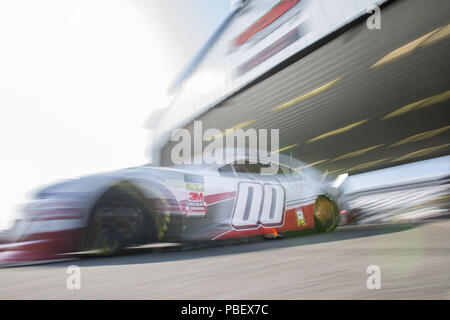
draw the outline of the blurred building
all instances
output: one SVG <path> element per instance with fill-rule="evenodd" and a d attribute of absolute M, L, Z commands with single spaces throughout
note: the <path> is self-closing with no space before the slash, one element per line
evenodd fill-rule
<path fill-rule="evenodd" d="M 170 141 L 170 134 L 174 128 L 184 128 L 193 131 L 193 120 L 203 120 L 203 129 L 216 128 L 222 131 L 228 128 L 280 128 L 280 152 L 290 153 L 333 175 L 345 172 L 358 173 L 448 154 L 450 150 L 449 96 L 450 68 L 448 63 L 450 12 L 450 2 L 443 0 L 431 1 L 337 0 L 236 0 L 231 2 L 230 14 L 185 70 L 173 83 L 170 90 L 174 97 L 172 103 L 154 122 L 155 135 L 152 146 L 153 160 L 156 164 L 171 165 L 170 152 L 174 143 Z M 379 12 L 373 6 L 381 6 L 381 16 L 374 16 Z"/>

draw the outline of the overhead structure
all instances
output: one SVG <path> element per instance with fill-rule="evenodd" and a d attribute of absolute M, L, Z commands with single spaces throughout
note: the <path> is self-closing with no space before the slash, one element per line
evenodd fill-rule
<path fill-rule="evenodd" d="M 185 128 L 193 132 L 193 120 L 202 120 L 203 130 L 214 128 L 224 131 L 228 128 L 280 129 L 280 152 L 290 154 L 332 174 L 357 173 L 448 154 L 450 149 L 450 2 L 446 0 L 425 1 L 323 0 L 251 0 L 237 3 L 227 19 L 172 87 L 174 100 L 158 121 L 154 149 L 154 159 L 161 164 L 172 165 L 170 154 L 175 142 L 170 142 L 170 133 L 177 128 Z M 380 29 L 376 28 L 374 5 L 381 7 Z"/>

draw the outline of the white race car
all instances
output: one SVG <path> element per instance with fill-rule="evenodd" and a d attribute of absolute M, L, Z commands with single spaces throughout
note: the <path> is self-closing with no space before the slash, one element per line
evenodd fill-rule
<path fill-rule="evenodd" d="M 112 254 L 128 246 L 158 242 L 182 242 L 225 239 L 254 236 L 279 236 L 285 233 L 312 229 L 321 232 L 329 232 L 335 229 L 339 222 L 339 210 L 327 181 L 323 181 L 321 172 L 302 162 L 280 154 L 276 175 L 261 175 L 261 169 L 274 164 L 246 158 L 219 165 L 171 167 L 158 167 L 144 166 L 88 176 L 59 183 L 39 191 L 31 202 L 25 206 L 23 216 L 4 237 L 0 249 L 0 264 L 11 264 L 58 259 L 70 253 L 87 250 L 106 255 Z"/>

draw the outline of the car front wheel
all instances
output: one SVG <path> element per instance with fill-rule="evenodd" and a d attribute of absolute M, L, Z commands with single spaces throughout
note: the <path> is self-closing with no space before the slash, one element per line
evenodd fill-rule
<path fill-rule="evenodd" d="M 338 226 L 339 222 L 339 211 L 336 203 L 327 196 L 321 194 L 316 200 L 314 206 L 314 213 L 315 229 L 319 232 L 330 232 L 334 230 Z"/>

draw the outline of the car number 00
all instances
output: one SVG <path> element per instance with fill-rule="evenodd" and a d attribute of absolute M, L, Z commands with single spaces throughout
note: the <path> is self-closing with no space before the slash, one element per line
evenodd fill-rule
<path fill-rule="evenodd" d="M 257 183 L 244 182 L 239 184 L 237 197 L 232 219 L 232 225 L 236 228 L 252 228 L 259 227 L 259 225 L 266 226 L 277 226 L 283 223 L 284 210 L 285 192 L 283 188 L 279 185 L 269 184 L 264 184 L 264 185 Z"/>

